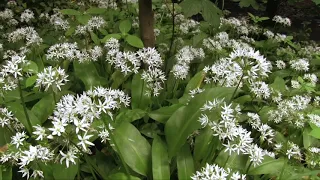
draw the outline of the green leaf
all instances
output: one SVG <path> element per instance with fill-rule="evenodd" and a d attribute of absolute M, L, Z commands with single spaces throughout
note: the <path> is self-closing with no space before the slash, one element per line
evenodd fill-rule
<path fill-rule="evenodd" d="M 198 161 L 199 161 L 205 157 L 208 153 L 214 149 L 209 149 L 211 141 L 213 141 L 213 132 L 209 126 L 207 126 L 207 127 L 201 130 L 199 135 L 196 137 L 194 147 L 194 159 Z"/>
<path fill-rule="evenodd" d="M 98 86 L 102 86 L 106 84 L 107 84 L 107 80 L 101 77 L 100 77 L 93 63 L 91 62 L 80 63 L 76 61 L 74 61 L 73 64 L 74 70 L 77 77 L 82 80 L 82 81 L 85 85 L 87 91 L 88 90 L 93 87 Z"/>
<path fill-rule="evenodd" d="M 275 174 L 281 171 L 286 160 L 282 159 L 274 159 L 270 157 L 266 156 L 264 156 L 264 161 L 263 159 L 262 163 L 255 167 L 252 165 L 249 170 L 248 175 L 252 175 L 269 174 Z"/>
<path fill-rule="evenodd" d="M 91 17 L 90 15 L 86 14 L 82 15 L 80 15 L 76 16 L 77 21 L 83 25 L 86 25 Z"/>
<path fill-rule="evenodd" d="M 174 112 L 182 106 L 182 104 L 174 104 L 170 106 L 162 107 L 154 111 L 149 112 L 148 114 L 151 119 L 152 117 L 152 119 L 162 123 L 166 123 L 166 122 Z"/>
<path fill-rule="evenodd" d="M 185 89 L 185 92 L 183 93 L 187 94 L 191 91 L 189 90 L 192 90 L 200 87 L 201 83 L 202 83 L 205 76 L 205 73 L 202 71 L 199 72 L 193 76 L 189 82 L 188 83 Z"/>
<path fill-rule="evenodd" d="M 140 109 L 145 110 L 148 108 L 150 101 L 150 97 L 146 95 L 146 83 L 141 79 L 141 75 L 138 73 L 133 76 L 131 90 L 131 105 L 133 109 Z"/>
<path fill-rule="evenodd" d="M 12 180 L 12 167 L 8 166 L 0 165 L 0 180 Z"/>
<path fill-rule="evenodd" d="M 90 32 L 90 35 L 93 42 L 97 45 L 101 44 L 100 43 L 100 40 L 98 36 L 93 32 Z"/>
<path fill-rule="evenodd" d="M 113 131 L 114 135 L 114 140 L 113 138 L 114 143 L 116 143 L 119 149 L 119 152 L 124 159 L 127 165 L 128 164 L 131 169 L 140 174 L 145 176 L 150 172 L 151 164 L 151 147 L 147 140 L 141 135 L 139 131 L 136 127 L 129 123 L 125 122 L 124 122 Z"/>
<path fill-rule="evenodd" d="M 114 38 L 119 40 L 120 38 L 121 40 L 121 35 L 119 34 L 109 34 L 105 36 L 101 41 L 102 43 L 106 43 L 110 38 Z"/>
<path fill-rule="evenodd" d="M 131 110 L 132 109 L 127 109 L 123 111 L 118 114 L 115 121 L 116 121 L 117 124 L 119 124 L 123 122 L 129 122 L 129 123 L 142 118 L 145 116 L 146 112 L 143 110 L 139 109 L 135 109 Z"/>
<path fill-rule="evenodd" d="M 177 110 L 169 119 L 165 125 L 165 132 L 168 148 L 169 156 L 172 157 L 176 154 L 181 147 L 186 141 L 188 136 L 193 132 L 201 127 L 200 123 L 198 120 L 201 114 L 201 108 L 205 103 L 207 101 L 211 101 L 216 98 L 229 100 L 234 92 L 235 88 L 215 87 L 216 88 L 211 88 L 200 94 L 195 96 L 186 107 L 182 107 Z"/>
<path fill-rule="evenodd" d="M 303 131 L 303 144 L 305 149 L 307 149 L 311 146 L 312 146 L 314 142 L 318 142 L 316 141 L 318 140 L 313 137 L 309 135 L 312 130 L 310 127 L 305 127 Z"/>
<path fill-rule="evenodd" d="M 235 152 L 233 152 L 230 156 L 229 153 L 222 150 L 219 154 L 215 161 L 215 163 L 222 167 L 227 168 L 234 169 L 232 170 L 245 171 L 246 169 L 246 165 L 248 158 L 248 156 L 243 154 L 239 155 Z"/>
<path fill-rule="evenodd" d="M 33 76 L 31 76 L 26 79 L 25 87 L 26 85 L 26 87 L 30 87 L 34 85 L 37 79 L 37 76 L 35 75 Z"/>
<path fill-rule="evenodd" d="M 239 5 L 242 9 L 242 7 L 247 7 L 251 6 L 255 9 L 257 10 L 259 7 L 256 1 L 254 0 L 240 0 Z"/>
<path fill-rule="evenodd" d="M 119 173 L 112 174 L 108 176 L 109 178 L 107 179 L 113 180 L 111 179 L 118 180 L 140 180 L 140 178 L 133 176 L 128 177 L 125 173 L 123 173 L 119 172 Z"/>
<path fill-rule="evenodd" d="M 202 0 L 186 0 L 182 1 L 179 5 L 181 6 L 183 13 L 186 17 L 192 17 L 190 16 L 195 15 L 199 13 L 200 13 L 200 12 L 202 8 Z"/>
<path fill-rule="evenodd" d="M 195 171 L 194 167 L 193 158 L 191 154 L 190 149 L 188 144 L 183 145 L 177 156 L 177 165 L 178 175 L 178 179 L 184 180 L 191 179 L 191 177 L 194 173 Z"/>
<path fill-rule="evenodd" d="M 276 77 L 274 81 L 270 86 L 275 90 L 277 90 L 282 93 L 286 91 L 286 85 L 284 79 L 280 77 Z"/>
<path fill-rule="evenodd" d="M 80 15 L 82 14 L 78 11 L 73 9 L 64 9 L 60 10 L 61 13 L 67 15 Z"/>
<path fill-rule="evenodd" d="M 218 8 L 217 8 L 215 4 L 208 0 L 203 0 L 202 3 L 202 13 L 204 20 L 216 27 L 218 27 L 220 24 L 221 10 Z"/>
<path fill-rule="evenodd" d="M 309 134 L 309 135 L 318 139 L 320 139 L 320 128 L 315 128 L 317 129 L 313 129 Z"/>
<path fill-rule="evenodd" d="M 70 36 L 75 32 L 76 28 L 73 26 L 72 26 L 65 32 L 65 36 L 69 37 Z"/>
<path fill-rule="evenodd" d="M 7 106 L 10 111 L 12 111 L 12 112 L 17 119 L 24 125 L 29 133 L 33 132 L 32 131 L 32 127 L 29 126 L 26 116 L 24 112 L 23 106 L 20 103 L 16 102 L 10 102 L 12 103 L 7 103 Z M 31 125 L 34 126 L 41 123 L 37 117 L 35 116 L 33 112 L 27 109 L 27 111 L 30 121 Z"/>
<path fill-rule="evenodd" d="M 131 28 L 131 21 L 127 19 L 122 21 L 121 21 L 119 25 L 119 29 L 121 33 L 125 34 L 129 32 Z"/>
<path fill-rule="evenodd" d="M 75 179 L 75 177 L 78 171 L 79 166 L 78 164 L 74 164 L 70 162 L 69 168 L 66 168 L 66 165 L 64 164 L 57 163 L 52 165 L 53 174 L 54 178 L 58 180 L 69 179 Z M 79 163 L 78 161 L 77 163 Z"/>
<path fill-rule="evenodd" d="M 118 87 L 122 85 L 120 84 L 122 84 L 128 79 L 129 75 L 125 76 L 124 75 L 121 71 L 117 70 L 111 75 L 111 79 L 113 80 L 113 84 L 112 82 L 111 88 L 115 89 L 120 88 Z"/>
<path fill-rule="evenodd" d="M 38 73 L 38 66 L 35 62 L 31 61 L 29 61 L 28 65 L 24 66 L 23 69 L 24 72 L 35 74 Z"/>
<path fill-rule="evenodd" d="M 11 137 L 13 134 L 6 128 L 0 127 L 0 147 L 2 147 L 7 144 L 11 142 Z M 1 154 L 1 150 L 0 152 Z"/>
<path fill-rule="evenodd" d="M 200 33 L 198 34 L 194 36 L 193 35 L 192 42 L 193 46 L 197 46 L 198 44 L 202 43 L 203 39 L 207 38 L 208 36 L 208 35 L 204 33 Z"/>
<path fill-rule="evenodd" d="M 170 173 L 169 160 L 168 156 L 167 147 L 165 143 L 163 142 L 159 136 L 155 136 L 152 146 L 152 165 L 153 179 L 156 180 L 170 179 Z"/>
<path fill-rule="evenodd" d="M 144 46 L 142 41 L 139 37 L 132 35 L 127 35 L 125 39 L 128 44 L 134 47 L 141 48 L 145 47 Z"/>
<path fill-rule="evenodd" d="M 87 14 L 95 14 L 93 15 L 99 14 L 103 14 L 107 11 L 106 10 L 105 8 L 100 8 L 92 7 L 87 10 L 86 11 Z"/>
<path fill-rule="evenodd" d="M 44 97 L 32 107 L 31 111 L 33 112 L 35 116 L 37 116 L 41 123 L 44 123 L 53 112 L 55 107 L 55 104 L 54 99 L 52 94 L 50 94 Z M 58 99 L 57 100 L 58 102 Z"/>

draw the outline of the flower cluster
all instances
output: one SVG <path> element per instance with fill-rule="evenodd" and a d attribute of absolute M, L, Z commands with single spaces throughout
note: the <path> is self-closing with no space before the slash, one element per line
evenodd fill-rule
<path fill-rule="evenodd" d="M 273 17 L 272 21 L 273 21 L 284 26 L 291 26 L 291 20 L 290 19 L 286 17 L 282 17 L 278 15 L 277 15 Z"/>
<path fill-rule="evenodd" d="M 26 22 L 27 24 L 30 20 L 34 19 L 34 15 L 33 11 L 29 10 L 31 9 L 26 9 L 22 14 L 21 12 L 20 21 L 22 22 Z"/>
<path fill-rule="evenodd" d="M 175 56 L 176 60 L 176 64 L 173 67 L 172 71 L 176 79 L 185 79 L 187 76 L 189 72 L 190 67 L 190 63 L 195 59 L 203 59 L 205 56 L 205 54 L 202 48 L 194 48 L 190 46 L 186 46 L 179 50 Z"/>
<path fill-rule="evenodd" d="M 17 29 L 9 34 L 8 35 L 8 41 L 11 42 L 17 42 L 21 40 L 25 40 L 26 42 L 26 46 L 34 45 L 40 45 L 41 42 L 42 44 L 42 39 L 39 35 L 35 30 L 33 27 L 23 27 L 25 28 L 21 28 Z"/>
<path fill-rule="evenodd" d="M 201 169 L 202 170 L 196 172 L 191 178 L 193 180 L 210 180 L 208 179 L 215 180 L 228 180 L 226 179 L 235 180 L 245 180 L 247 175 L 241 174 L 237 171 L 233 171 L 233 170 L 229 168 L 225 169 L 215 164 L 212 165 L 206 164 L 206 166 Z"/>
<path fill-rule="evenodd" d="M 46 91 L 51 87 L 56 91 L 56 89 L 59 89 L 61 92 L 61 86 L 65 85 L 66 82 L 68 82 L 68 78 L 67 80 L 68 75 L 65 73 L 64 69 L 59 68 L 61 67 L 55 68 L 54 68 L 51 66 L 44 68 L 43 72 L 37 74 L 36 87 L 44 87 L 45 92 Z"/>

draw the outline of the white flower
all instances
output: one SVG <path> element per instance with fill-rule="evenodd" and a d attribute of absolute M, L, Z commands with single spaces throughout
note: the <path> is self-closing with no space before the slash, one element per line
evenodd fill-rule
<path fill-rule="evenodd" d="M 30 9 L 26 9 L 25 11 L 21 13 L 21 17 L 20 15 L 21 22 L 27 22 L 27 23 L 32 19 L 34 19 L 34 14 Z"/>
<path fill-rule="evenodd" d="M 56 68 L 52 68 L 52 66 L 48 66 L 50 67 L 45 68 L 43 72 L 37 74 L 36 87 L 44 87 L 46 92 L 51 86 L 54 88 L 58 88 L 61 92 L 61 86 L 65 85 L 68 80 L 67 77 L 69 76 L 65 73 L 64 69 L 59 68 L 61 67 Z"/>
<path fill-rule="evenodd" d="M 255 82 L 254 82 L 250 84 L 250 91 L 258 98 L 262 98 L 266 99 L 270 97 L 270 90 L 268 86 L 265 82 L 259 81 Z"/>
<path fill-rule="evenodd" d="M 88 31 L 92 31 L 96 29 L 98 29 L 105 26 L 106 24 L 106 22 L 102 17 L 98 16 L 93 16 L 95 17 L 91 17 L 91 20 L 90 18 L 87 24 L 87 27 Z"/>
<path fill-rule="evenodd" d="M 37 176 L 38 178 L 38 176 L 42 178 L 44 178 L 43 171 L 39 170 L 34 170 L 31 176 L 32 177 L 36 179 Z"/>
<path fill-rule="evenodd" d="M 74 151 L 70 150 L 66 153 L 66 154 L 61 151 L 60 152 L 60 153 L 62 157 L 60 160 L 61 165 L 63 161 L 66 161 L 66 165 L 68 169 L 69 166 L 69 162 L 73 162 L 71 163 L 76 164 L 75 159 L 77 159 L 76 153 Z"/>
<path fill-rule="evenodd" d="M 48 128 L 51 132 L 52 130 L 52 135 L 55 135 L 60 136 L 62 135 L 60 134 L 65 132 L 65 126 L 67 126 L 67 123 L 64 122 L 57 119 L 54 119 L 53 123 L 52 121 L 53 126 L 52 128 Z"/>
<path fill-rule="evenodd" d="M 78 135 L 78 138 L 80 142 L 76 145 L 81 145 L 84 150 L 86 151 L 87 149 L 87 145 L 91 146 L 95 146 L 94 145 L 92 142 L 88 141 L 93 135 L 87 135 L 87 133 L 86 133 L 82 136 Z"/>
<path fill-rule="evenodd" d="M 219 166 L 214 164 L 212 165 L 206 164 L 206 166 L 201 169 L 202 170 L 196 172 L 191 178 L 193 180 L 227 180 L 227 176 L 228 177 L 231 170 L 229 169 L 226 170 Z"/>
<path fill-rule="evenodd" d="M 277 60 L 276 63 L 276 67 L 279 69 L 285 69 L 286 65 L 284 61 L 280 60 Z"/>
<path fill-rule="evenodd" d="M 277 15 L 273 17 L 272 21 L 273 21 L 280 24 L 284 26 L 291 26 L 291 20 L 290 19 L 286 17 L 282 17 L 278 15 Z"/>
<path fill-rule="evenodd" d="M 16 148 L 18 148 L 21 144 L 22 146 L 24 142 L 27 137 L 25 132 L 18 132 L 13 136 L 11 138 L 11 144 L 16 145 Z"/>
<path fill-rule="evenodd" d="M 35 131 L 33 131 L 33 135 L 34 134 L 38 136 L 36 139 L 37 140 L 43 140 L 43 138 L 47 136 L 45 130 L 45 128 L 40 126 L 41 125 L 36 125 L 38 126 L 33 126 L 35 129 Z"/>
<path fill-rule="evenodd" d="M 307 59 L 299 59 L 297 60 L 293 60 L 289 62 L 291 66 L 291 68 L 296 70 L 299 71 L 308 71 L 309 69 L 309 60 Z"/>
<path fill-rule="evenodd" d="M 35 30 L 33 27 L 23 27 L 25 28 L 21 28 L 17 29 L 9 34 L 8 35 L 8 41 L 11 42 L 17 42 L 21 40 L 26 40 L 26 45 L 29 46 L 34 44 L 39 45 L 42 43 L 42 39 L 39 35 Z"/>
<path fill-rule="evenodd" d="M 21 168 L 18 172 L 22 173 L 22 177 L 25 177 L 25 175 L 27 179 L 29 179 L 30 173 L 28 168 L 26 167 L 22 167 L 24 168 Z"/>

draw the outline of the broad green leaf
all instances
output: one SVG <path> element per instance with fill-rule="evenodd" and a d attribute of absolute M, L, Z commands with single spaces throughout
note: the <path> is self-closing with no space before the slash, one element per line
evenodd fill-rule
<path fill-rule="evenodd" d="M 64 164 L 57 163 L 52 165 L 53 175 L 56 180 L 70 179 L 75 179 L 75 177 L 78 171 L 79 166 L 78 164 L 74 164 L 70 162 L 69 168 L 66 168 L 66 165 Z M 78 161 L 77 163 L 79 163 Z"/>
<path fill-rule="evenodd" d="M 162 107 L 154 111 L 149 112 L 148 114 L 151 119 L 152 117 L 152 119 L 162 123 L 166 123 L 167 120 L 171 117 L 174 112 L 182 106 L 182 104 L 174 104 L 170 106 Z"/>
<path fill-rule="evenodd" d="M 76 29 L 75 26 L 72 26 L 65 32 L 65 36 L 69 37 L 70 36 L 74 33 Z"/>
<path fill-rule="evenodd" d="M 206 127 L 200 131 L 200 134 L 196 137 L 194 147 L 194 159 L 198 161 L 199 161 L 205 157 L 206 157 L 209 152 L 215 149 L 210 148 L 210 144 L 213 140 L 214 138 L 212 134 L 213 134 L 213 132 L 209 126 Z"/>
<path fill-rule="evenodd" d="M 38 73 L 38 66 L 35 62 L 31 61 L 29 61 L 28 65 L 24 66 L 23 69 L 24 72 L 35 74 Z"/>
<path fill-rule="evenodd" d="M 128 164 L 131 169 L 140 174 L 145 176 L 150 172 L 151 168 L 151 147 L 147 140 L 141 135 L 139 131 L 136 127 L 129 123 L 125 122 L 124 122 L 113 131 L 114 135 L 114 140 L 113 138 L 114 143 L 116 143 L 119 149 L 119 152 L 124 159 L 127 165 Z"/>
<path fill-rule="evenodd" d="M 117 70 L 111 75 L 111 79 L 113 80 L 113 84 L 112 82 L 111 88 L 115 89 L 120 88 L 118 87 L 122 85 L 120 84 L 122 84 L 128 79 L 129 75 L 125 76 L 124 75 L 121 71 Z"/>
<path fill-rule="evenodd" d="M 317 129 L 313 129 L 309 134 L 309 135 L 318 139 L 320 139 L 320 128 L 315 128 Z"/>
<path fill-rule="evenodd" d="M 214 26 L 218 27 L 220 24 L 221 10 L 218 8 L 217 8 L 215 4 L 209 0 L 202 0 L 202 13 L 204 20 L 213 25 Z"/>
<path fill-rule="evenodd" d="M 146 136 L 150 138 L 153 138 L 159 134 L 163 134 L 162 130 L 160 130 L 157 123 L 146 123 L 142 125 L 139 130 L 140 130 L 141 133 Z"/>
<path fill-rule="evenodd" d="M 205 73 L 202 71 L 199 72 L 193 76 L 189 82 L 188 83 L 185 89 L 185 92 L 183 93 L 187 94 L 191 91 L 189 90 L 192 90 L 200 87 L 201 83 L 202 83 L 205 76 Z"/>
<path fill-rule="evenodd" d="M 231 155 L 223 149 L 224 150 L 221 150 L 218 156 L 215 161 L 215 163 L 222 167 L 240 171 L 241 172 L 246 170 L 246 165 L 248 158 L 248 156 L 243 154 L 238 155 L 237 153 L 233 152 Z"/>
<path fill-rule="evenodd" d="M 17 119 L 24 125 L 29 133 L 33 132 L 32 131 L 32 127 L 29 126 L 26 116 L 24 112 L 23 106 L 20 103 L 16 102 L 10 102 L 12 103 L 7 103 L 7 106 L 10 111 L 12 111 L 12 112 Z M 33 112 L 27 109 L 27 113 L 29 117 L 31 125 L 34 126 L 41 123 L 37 117 L 35 116 Z"/>
<path fill-rule="evenodd" d="M 155 136 L 152 146 L 152 165 L 153 179 L 156 180 L 170 179 L 170 170 L 168 154 L 167 149 L 165 142 L 163 142 L 159 136 Z"/>
<path fill-rule="evenodd" d="M 193 36 L 192 40 L 193 46 L 197 46 L 199 44 L 203 41 L 203 39 L 207 38 L 208 35 L 204 33 L 200 33 L 198 34 L 194 36 Z"/>
<path fill-rule="evenodd" d="M 64 9 L 60 10 L 61 13 L 67 15 L 81 15 L 81 12 L 78 11 L 73 9 Z"/>
<path fill-rule="evenodd" d="M 0 147 L 2 147 L 11 142 L 11 139 L 10 139 L 13 134 L 6 128 L 0 127 Z M 1 154 L 1 150 L 0 152 Z"/>
<path fill-rule="evenodd" d="M 0 180 L 12 180 L 12 167 L 8 166 L 0 165 Z"/>
<path fill-rule="evenodd" d="M 127 109 L 123 111 L 118 114 L 115 121 L 116 121 L 117 124 L 121 124 L 123 122 L 132 122 L 139 119 L 143 118 L 146 114 L 147 113 L 143 110 L 139 109 L 135 109 L 131 110 L 132 109 Z"/>
<path fill-rule="evenodd" d="M 275 90 L 280 91 L 282 93 L 286 91 L 286 85 L 284 80 L 282 80 L 284 79 L 280 77 L 276 77 L 274 81 L 270 86 Z"/>
<path fill-rule="evenodd" d="M 192 17 L 190 16 L 195 15 L 199 13 L 200 13 L 200 12 L 202 8 L 202 0 L 186 0 L 182 1 L 179 5 L 181 6 L 183 13 L 186 17 Z"/>
<path fill-rule="evenodd" d="M 82 80 L 82 81 L 85 85 L 87 91 L 88 90 L 93 87 L 97 86 L 101 86 L 107 84 L 107 80 L 99 76 L 99 75 L 93 63 L 91 62 L 80 63 L 76 61 L 74 61 L 73 64 L 74 70 L 77 77 Z"/>
<path fill-rule="evenodd" d="M 93 42 L 97 45 L 101 44 L 100 43 L 100 40 L 98 36 L 93 32 L 90 32 L 90 35 Z"/>
<path fill-rule="evenodd" d="M 129 32 L 131 28 L 131 21 L 127 19 L 122 21 L 121 21 L 119 25 L 119 29 L 121 33 L 125 34 Z"/>
<path fill-rule="evenodd" d="M 121 35 L 119 34 L 109 34 L 105 36 L 101 41 L 102 43 L 106 43 L 110 38 L 114 38 L 119 40 L 120 38 L 121 40 Z"/>
<path fill-rule="evenodd" d="M 177 110 L 169 119 L 165 125 L 165 132 L 168 148 L 169 156 L 172 157 L 174 156 L 186 141 L 188 136 L 196 130 L 201 127 L 200 123 L 198 120 L 202 112 L 201 108 L 205 103 L 207 101 L 211 101 L 216 98 L 220 99 L 224 98 L 228 101 L 230 99 L 235 89 L 236 88 L 217 87 L 211 88 L 200 94 L 195 96 L 186 107 L 182 107 Z"/>
<path fill-rule="evenodd" d="M 76 16 L 77 21 L 83 25 L 86 25 L 91 17 L 90 15 L 86 14 L 82 15 L 80 15 Z"/>
<path fill-rule="evenodd" d="M 178 178 L 182 180 L 192 179 L 191 178 L 191 176 L 194 174 L 195 170 L 194 165 L 193 158 L 191 154 L 189 145 L 188 144 L 184 144 L 186 145 L 183 145 L 179 152 L 177 156 L 177 162 Z"/>
<path fill-rule="evenodd" d="M 247 7 L 251 6 L 255 9 L 257 10 L 259 8 L 258 3 L 254 0 L 240 0 L 239 5 L 242 9 L 242 7 Z"/>
<path fill-rule="evenodd" d="M 150 102 L 150 98 L 147 94 L 146 96 L 146 83 L 141 79 L 141 75 L 138 73 L 133 76 L 131 90 L 131 105 L 133 109 L 139 109 L 146 110 L 148 107 Z"/>
<path fill-rule="evenodd" d="M 86 11 L 87 14 L 104 14 L 105 13 L 107 9 L 103 8 L 100 8 L 92 7 L 87 10 Z"/>
<path fill-rule="evenodd" d="M 303 131 L 303 144 L 305 149 L 307 149 L 311 146 L 312 146 L 314 142 L 318 142 L 316 141 L 318 140 L 313 137 L 309 135 L 312 130 L 310 127 L 305 127 Z"/>
<path fill-rule="evenodd" d="M 119 172 L 118 173 L 112 174 L 108 176 L 109 178 L 107 179 L 113 180 L 111 179 L 118 180 L 140 180 L 140 178 L 133 176 L 128 177 L 125 173 Z"/>
<path fill-rule="evenodd" d="M 35 75 L 33 76 L 31 76 L 26 79 L 25 87 L 26 85 L 26 87 L 30 87 L 34 85 L 37 79 L 37 76 Z"/>
<path fill-rule="evenodd" d="M 280 172 L 283 167 L 284 164 L 286 160 L 282 159 L 274 159 L 268 156 L 264 156 L 264 159 L 261 164 L 260 164 L 256 166 L 251 165 L 249 170 L 248 175 L 252 175 L 269 174 L 275 174 Z"/>
<path fill-rule="evenodd" d="M 125 39 L 128 44 L 134 47 L 139 48 L 143 48 L 144 46 L 142 41 L 139 37 L 132 35 L 127 35 Z"/>
<path fill-rule="evenodd" d="M 31 111 L 33 112 L 35 116 L 37 116 L 41 123 L 44 123 L 53 112 L 55 107 L 55 104 L 54 99 L 52 94 L 50 94 L 44 97 L 32 107 Z M 58 98 L 57 101 L 59 100 Z"/>

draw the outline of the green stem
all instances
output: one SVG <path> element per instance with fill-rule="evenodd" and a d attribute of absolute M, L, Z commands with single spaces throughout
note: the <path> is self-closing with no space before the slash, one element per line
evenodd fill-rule
<path fill-rule="evenodd" d="M 231 102 L 235 95 L 239 87 L 244 76 L 244 74 L 242 74 L 242 75 L 236 87 L 236 88 L 233 93 L 230 99 L 229 103 L 231 103 Z"/>
<path fill-rule="evenodd" d="M 125 162 L 123 157 L 120 151 L 120 149 L 118 145 L 115 141 L 114 137 L 107 123 L 103 120 L 102 120 L 106 129 L 108 130 L 110 138 L 112 141 L 115 147 L 116 151 L 117 151 L 123 165 L 125 169 L 128 179 L 131 180 L 131 175 L 130 177 L 129 169 L 126 163 Z"/>
<path fill-rule="evenodd" d="M 248 174 L 250 168 L 253 162 L 251 160 L 248 166 L 245 174 Z"/>
<path fill-rule="evenodd" d="M 28 114 L 26 105 L 25 104 L 24 97 L 23 97 L 21 84 L 19 78 L 18 81 L 18 86 L 20 97 L 22 104 L 24 112 L 28 125 L 31 129 L 30 128 L 31 132 L 29 133 L 32 133 L 32 125 Z"/>

